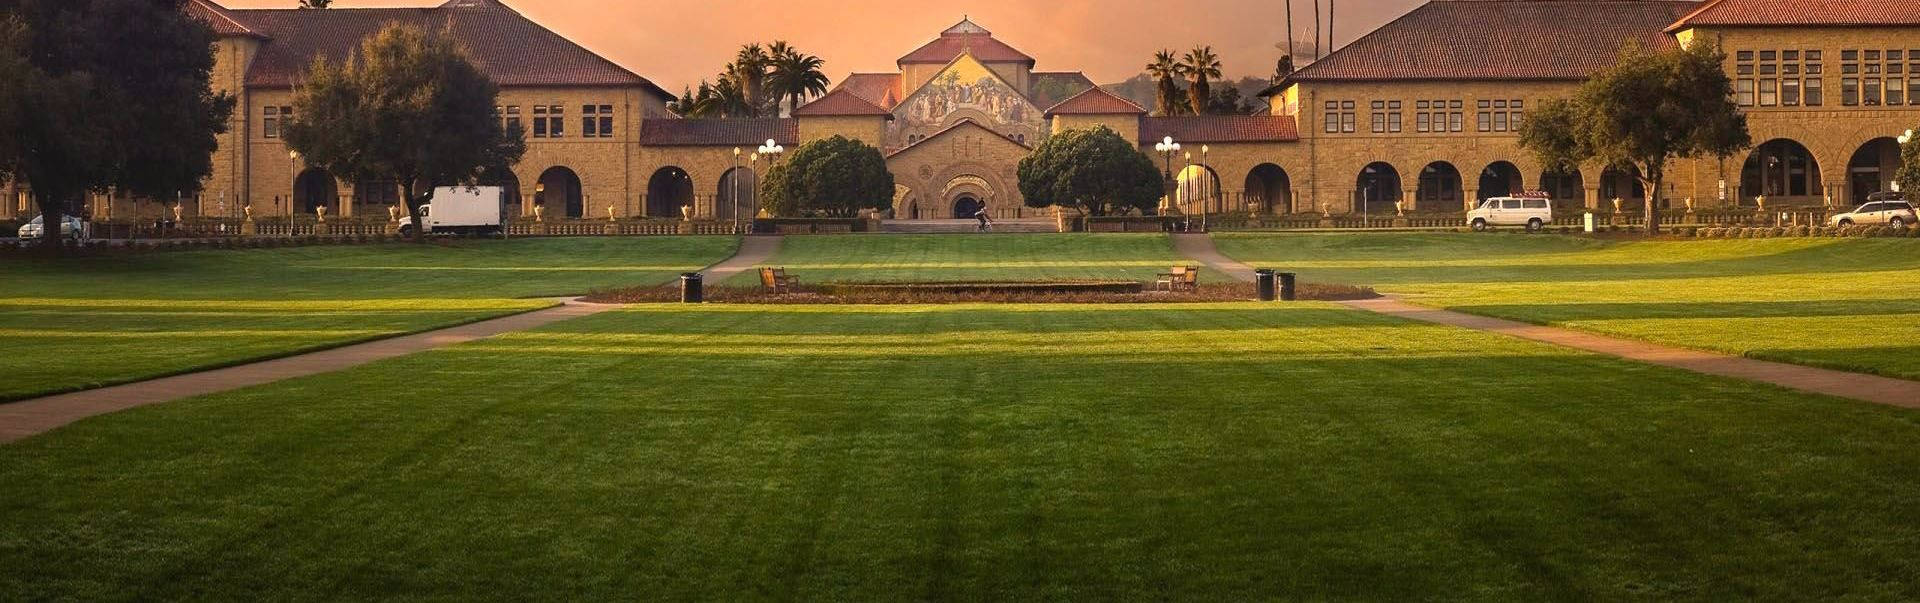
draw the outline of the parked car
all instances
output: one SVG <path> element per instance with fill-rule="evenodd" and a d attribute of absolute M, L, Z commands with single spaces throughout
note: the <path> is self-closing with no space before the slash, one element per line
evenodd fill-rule
<path fill-rule="evenodd" d="M 1836 226 L 1863 225 L 1889 225 L 1897 227 L 1920 224 L 1920 216 L 1917 216 L 1913 203 L 1898 196 L 1877 194 L 1869 197 L 1869 201 L 1852 211 L 1835 215 L 1829 219 L 1830 224 Z"/>
<path fill-rule="evenodd" d="M 503 234 L 512 209 L 511 200 L 503 187 L 484 187 L 455 186 L 435 188 L 431 203 L 420 207 L 419 212 L 429 234 Z M 412 217 L 402 217 L 398 227 L 403 234 L 411 234 L 414 227 Z"/>
<path fill-rule="evenodd" d="M 87 241 L 90 237 L 90 229 L 88 225 L 77 217 L 63 215 L 60 236 L 72 242 L 81 243 Z M 42 239 L 44 232 L 44 216 L 36 216 L 29 222 L 18 229 L 18 236 L 23 241 L 36 241 Z"/>
<path fill-rule="evenodd" d="M 1552 222 L 1551 196 L 1546 193 L 1538 192 L 1530 192 L 1515 196 L 1489 198 L 1467 214 L 1467 221 L 1475 231 L 1484 231 L 1497 226 L 1525 226 L 1528 231 L 1538 231 Z"/>

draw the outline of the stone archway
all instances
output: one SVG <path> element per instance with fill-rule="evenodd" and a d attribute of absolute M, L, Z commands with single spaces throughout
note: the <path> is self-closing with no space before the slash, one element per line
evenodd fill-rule
<path fill-rule="evenodd" d="M 1480 174 L 1477 189 L 1477 200 L 1516 195 L 1525 191 L 1523 175 L 1513 163 L 1506 161 L 1496 161 L 1487 165 Z"/>
<path fill-rule="evenodd" d="M 731 220 L 737 215 L 744 219 L 757 215 L 759 207 L 757 196 L 759 185 L 757 173 L 750 167 L 729 168 L 721 177 L 716 190 L 711 215 L 717 220 Z"/>
<path fill-rule="evenodd" d="M 1422 212 L 1449 212 L 1458 211 L 1464 206 L 1461 174 L 1450 162 L 1438 161 L 1427 165 L 1421 171 L 1416 192 L 1415 209 Z"/>
<path fill-rule="evenodd" d="M 479 185 L 484 186 L 498 187 L 502 189 L 503 215 L 510 216 L 520 215 L 524 212 L 520 182 L 517 176 L 510 170 L 495 168 L 491 168 L 484 171 L 478 181 Z"/>
<path fill-rule="evenodd" d="M 646 217 L 656 219 L 678 219 L 682 217 L 682 207 L 692 207 L 694 200 L 694 187 L 690 174 L 685 170 L 676 166 L 666 166 L 655 171 L 649 180 L 644 208 Z"/>
<path fill-rule="evenodd" d="M 983 202 L 990 215 L 996 219 L 1019 217 L 1019 203 L 1018 188 L 1007 184 L 1014 180 L 1011 174 L 1002 175 L 994 166 L 972 161 L 964 161 L 942 165 L 934 174 L 922 181 L 926 186 L 919 187 L 915 197 L 919 202 L 922 219 L 938 219 L 950 217 L 953 202 L 963 190 L 959 186 L 971 186 L 976 198 Z"/>
<path fill-rule="evenodd" d="M 1189 164 L 1176 175 L 1176 183 L 1174 204 L 1182 213 L 1195 214 L 1219 212 L 1218 201 L 1221 189 L 1219 174 L 1210 166 L 1203 164 Z"/>
<path fill-rule="evenodd" d="M 1355 196 L 1354 201 L 1356 213 L 1376 214 L 1396 212 L 1395 203 L 1401 201 L 1402 189 L 1401 179 L 1397 169 L 1389 163 L 1381 162 L 1374 162 L 1362 168 L 1356 180 Z"/>
<path fill-rule="evenodd" d="M 1765 196 L 1771 202 L 1777 201 L 1788 205 L 1818 205 L 1825 201 L 1818 163 L 1810 151 L 1803 145 L 1791 139 L 1774 139 L 1756 146 L 1742 165 L 1739 199 L 1745 204 L 1758 197 Z"/>
<path fill-rule="evenodd" d="M 1900 163 L 1900 148 L 1896 139 L 1883 137 L 1870 140 L 1855 151 L 1848 164 L 1847 181 L 1849 192 L 1848 199 L 1853 207 L 1866 202 L 1872 193 L 1890 190 L 1894 175 Z"/>
<path fill-rule="evenodd" d="M 294 191 L 294 206 L 299 214 L 313 215 L 319 207 L 327 207 L 329 212 L 337 214 L 340 208 L 336 207 L 338 200 L 336 178 L 325 169 L 314 167 L 302 171 L 296 180 Z"/>
<path fill-rule="evenodd" d="M 947 201 L 947 206 L 950 211 L 948 217 L 956 219 L 970 219 L 984 209 L 992 213 L 991 200 L 995 198 L 997 192 L 986 178 L 971 174 L 964 174 L 951 179 L 944 185 L 941 197 Z"/>
<path fill-rule="evenodd" d="M 1262 163 L 1249 172 L 1245 181 L 1245 195 L 1249 210 L 1256 208 L 1262 213 L 1293 213 L 1290 178 L 1284 169 L 1272 163 Z"/>
<path fill-rule="evenodd" d="M 535 204 L 545 207 L 544 212 L 551 217 L 570 218 L 584 218 L 585 211 L 584 198 L 580 179 L 574 171 L 567 167 L 557 166 L 544 171 L 537 182 L 535 192 Z"/>

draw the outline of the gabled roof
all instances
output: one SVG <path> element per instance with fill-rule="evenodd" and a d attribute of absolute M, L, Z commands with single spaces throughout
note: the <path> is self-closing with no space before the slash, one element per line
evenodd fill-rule
<path fill-rule="evenodd" d="M 1214 115 L 1208 116 L 1143 117 L 1140 135 L 1144 145 L 1170 136 L 1183 145 L 1189 143 L 1269 142 L 1291 142 L 1300 140 L 1293 116 L 1256 115 L 1248 116 L 1227 116 Z"/>
<path fill-rule="evenodd" d="M 367 38 L 391 22 L 412 25 L 433 31 L 450 31 L 480 69 L 501 86 L 603 87 L 640 86 L 666 99 L 673 96 L 650 81 L 582 47 L 514 11 L 497 0 L 454 0 L 433 8 L 230 9 L 225 12 L 240 25 L 268 39 L 247 72 L 246 85 L 253 87 L 287 87 L 319 57 L 341 62 Z M 211 0 L 192 0 L 196 3 L 212 4 Z"/>
<path fill-rule="evenodd" d="M 265 36 L 247 27 L 228 9 L 208 0 L 189 0 L 182 6 L 185 13 L 206 23 L 220 37 L 249 37 L 264 38 Z"/>
<path fill-rule="evenodd" d="M 906 147 L 888 154 L 889 158 L 911 151 L 932 141 L 940 139 L 958 131 L 969 129 L 976 129 L 984 132 L 994 138 L 1030 151 L 1033 147 L 1021 142 L 1008 138 L 1000 133 L 969 118 L 963 118 L 953 124 Z"/>
<path fill-rule="evenodd" d="M 1286 82 L 1426 80 L 1455 81 L 1486 80 L 1581 80 L 1615 62 L 1623 45 L 1636 44 L 1650 51 L 1674 47 L 1677 42 L 1662 30 L 1699 5 L 1692 0 L 1440 0 L 1427 3 L 1293 74 Z M 1805 0 L 1755 0 L 1783 4 Z M 1483 32 L 1466 36 L 1461 32 Z"/>
<path fill-rule="evenodd" d="M 968 52 L 964 51 L 951 60 L 931 77 L 928 82 L 939 79 L 943 75 L 960 68 L 964 63 L 971 62 L 969 69 L 977 69 L 984 77 L 988 78 L 1016 94 L 1021 101 L 1027 103 L 1037 114 L 1042 108 L 1036 104 L 1028 94 L 1009 82 L 998 72 L 993 70 Z M 922 85 L 921 87 L 910 92 L 895 105 L 904 103 L 920 95 L 929 93 L 932 85 Z"/>
<path fill-rule="evenodd" d="M 893 114 L 889 111 L 841 87 L 793 111 L 792 115 L 796 117 L 823 116 L 878 116 L 893 120 Z"/>
<path fill-rule="evenodd" d="M 1700 26 L 1740 27 L 1745 26 L 1844 26 L 1867 27 L 1920 26 L 1920 3 L 1913 0 L 1709 0 L 1694 11 L 1670 25 L 1665 31 L 1672 32 Z"/>
<path fill-rule="evenodd" d="M 1044 115 L 1049 118 L 1055 115 L 1144 115 L 1148 112 L 1131 101 L 1115 95 L 1099 87 L 1094 86 L 1046 110 Z"/>
<path fill-rule="evenodd" d="M 848 91 L 859 97 L 884 108 L 890 108 L 898 103 L 904 96 L 901 90 L 901 73 L 852 73 L 835 88 Z"/>
<path fill-rule="evenodd" d="M 799 145 L 798 127 L 795 120 L 784 118 L 759 118 L 751 119 L 643 119 L 639 140 L 641 145 L 656 146 L 757 146 L 771 139 L 782 145 Z"/>
<path fill-rule="evenodd" d="M 990 32 L 964 18 L 961 22 L 943 32 L 938 38 L 900 58 L 897 64 L 946 64 L 964 52 L 969 52 L 981 61 L 989 63 L 1006 62 L 1026 63 L 1030 68 L 1036 62 L 1034 58 L 994 38 Z"/>

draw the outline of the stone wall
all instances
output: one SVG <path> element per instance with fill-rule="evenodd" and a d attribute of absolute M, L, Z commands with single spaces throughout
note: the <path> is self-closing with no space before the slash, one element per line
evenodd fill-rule
<path fill-rule="evenodd" d="M 1032 150 L 983 127 L 969 125 L 950 130 L 888 157 L 888 168 L 894 175 L 896 186 L 903 188 L 894 208 L 896 218 L 951 218 L 954 201 L 962 195 L 971 195 L 984 202 L 989 213 L 998 218 L 1044 215 L 1045 211 L 1026 208 L 1018 188 L 1017 163 Z"/>

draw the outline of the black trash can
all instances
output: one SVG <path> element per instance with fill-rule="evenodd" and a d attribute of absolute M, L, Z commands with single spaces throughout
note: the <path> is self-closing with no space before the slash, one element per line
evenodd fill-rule
<path fill-rule="evenodd" d="M 1284 301 L 1295 301 L 1297 297 L 1296 292 L 1296 285 L 1297 279 L 1295 273 L 1279 273 L 1280 287 L 1280 298 Z"/>
<path fill-rule="evenodd" d="M 1268 269 L 1258 269 L 1255 271 L 1258 300 L 1264 302 L 1276 301 L 1278 294 L 1275 271 Z"/>
<path fill-rule="evenodd" d="M 683 273 L 681 277 L 682 287 L 682 303 L 696 304 L 704 302 L 703 282 L 704 276 L 699 273 Z"/>

